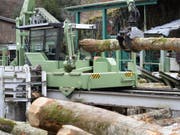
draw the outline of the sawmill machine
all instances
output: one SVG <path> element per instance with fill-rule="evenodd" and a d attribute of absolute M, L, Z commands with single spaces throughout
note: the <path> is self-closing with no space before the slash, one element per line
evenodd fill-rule
<path fill-rule="evenodd" d="M 128 87 L 132 87 L 136 86 L 136 57 L 135 53 L 132 53 L 124 71 L 121 71 L 119 65 L 119 59 L 118 54 L 115 58 L 111 57 L 104 57 L 88 55 L 84 55 L 83 51 L 79 47 L 75 47 L 75 43 L 76 33 L 78 29 L 85 30 L 94 30 L 96 27 L 92 24 L 75 24 L 71 23 L 67 20 L 63 22 L 60 22 L 46 11 L 45 9 L 41 8 L 35 8 L 35 0 L 25 0 L 20 16 L 16 20 L 16 25 L 17 29 L 16 34 L 16 41 L 17 47 L 15 60 L 10 65 L 22 65 L 27 64 L 31 66 L 35 66 L 40 65 L 41 69 L 47 73 L 47 86 L 50 88 L 58 88 L 66 96 L 70 94 L 77 89 L 86 90 L 90 90 L 108 88 Z M 135 13 L 132 9 L 135 9 L 134 1 L 129 0 L 127 3 L 131 12 L 130 18 L 137 17 Z M 133 22 L 129 22 L 132 24 Z"/>

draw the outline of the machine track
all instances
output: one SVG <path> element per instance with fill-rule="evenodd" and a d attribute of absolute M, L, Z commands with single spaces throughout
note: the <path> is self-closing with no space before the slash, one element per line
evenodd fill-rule
<path fill-rule="evenodd" d="M 121 93 L 137 94 L 141 94 L 152 95 L 160 95 L 164 96 L 162 95 L 169 96 L 180 96 L 180 89 L 145 89 L 141 88 L 139 89 L 134 89 L 126 90 L 122 90 Z"/>
<path fill-rule="evenodd" d="M 174 89 L 126 89 L 115 90 L 113 89 L 106 91 L 108 90 L 93 90 L 89 91 L 81 90 L 74 91 L 70 96 L 66 97 L 58 90 L 52 90 L 52 89 L 47 92 L 48 97 L 57 99 L 75 101 L 84 103 L 89 104 L 99 105 L 116 107 L 117 106 L 132 106 L 152 108 L 161 108 L 168 107 L 172 109 L 173 110 L 180 110 L 180 105 L 179 107 L 180 101 L 180 90 L 178 89 L 174 90 Z"/>
<path fill-rule="evenodd" d="M 132 89 L 128 88 L 129 89 L 124 88 L 123 90 L 122 88 L 118 90 L 116 89 L 117 90 L 112 89 L 98 90 L 100 89 L 88 91 L 84 90 L 77 90 L 72 93 L 72 95 L 74 94 L 88 94 L 86 95 L 91 94 L 104 94 L 108 95 L 109 93 L 109 95 L 113 94 L 114 95 L 124 94 L 133 95 L 131 96 L 136 95 L 147 96 L 151 97 L 156 96 L 161 96 L 174 97 L 172 96 L 176 97 L 180 97 L 180 89 L 162 89 L 140 88 L 136 88 Z M 59 90 L 55 89 L 48 89 L 48 92 L 54 92 L 52 91 L 56 92 L 60 92 Z M 70 98 L 71 96 L 71 95 L 69 96 Z"/>

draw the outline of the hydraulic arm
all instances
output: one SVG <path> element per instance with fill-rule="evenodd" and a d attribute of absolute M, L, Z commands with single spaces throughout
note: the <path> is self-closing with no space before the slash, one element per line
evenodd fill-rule
<path fill-rule="evenodd" d="M 128 10 L 129 12 L 129 16 L 128 20 L 129 26 L 136 26 L 139 18 L 140 16 L 139 10 L 136 8 L 135 1 L 133 0 L 127 0 Z"/>
<path fill-rule="evenodd" d="M 22 8 L 20 14 L 20 16 L 16 18 L 16 59 L 10 64 L 13 65 L 24 65 L 24 45 L 26 44 L 25 41 L 26 41 L 25 38 L 27 35 L 27 33 L 23 32 L 19 32 L 21 31 L 17 28 L 20 26 L 24 25 L 28 25 L 30 21 L 30 17 L 34 14 L 33 13 L 35 6 L 35 0 L 25 0 Z"/>

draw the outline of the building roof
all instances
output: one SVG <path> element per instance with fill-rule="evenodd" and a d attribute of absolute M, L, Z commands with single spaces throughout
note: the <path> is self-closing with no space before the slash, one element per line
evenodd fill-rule
<path fill-rule="evenodd" d="M 15 24 L 15 20 L 13 19 L 1 16 L 0 15 L 0 20 L 11 23 Z"/>
<path fill-rule="evenodd" d="M 146 35 L 153 35 L 151 34 L 155 35 L 158 35 L 169 36 L 171 32 L 175 31 L 179 31 L 180 29 L 180 19 L 176 20 L 175 20 L 169 23 L 159 26 L 153 28 L 145 32 Z"/>

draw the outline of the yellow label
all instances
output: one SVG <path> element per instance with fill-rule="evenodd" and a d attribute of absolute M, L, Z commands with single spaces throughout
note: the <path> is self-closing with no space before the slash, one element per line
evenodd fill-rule
<path fill-rule="evenodd" d="M 90 78 L 93 79 L 98 79 L 102 76 L 101 75 L 97 73 L 98 74 L 91 74 Z"/>
<path fill-rule="evenodd" d="M 126 72 L 125 75 L 127 77 L 131 77 L 135 74 L 132 72 Z"/>

